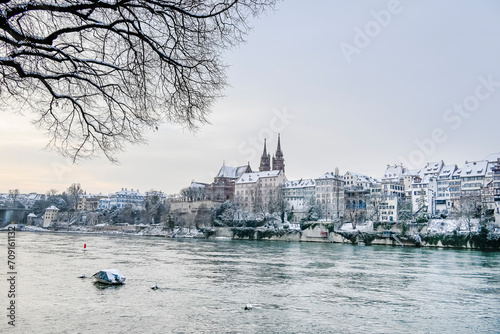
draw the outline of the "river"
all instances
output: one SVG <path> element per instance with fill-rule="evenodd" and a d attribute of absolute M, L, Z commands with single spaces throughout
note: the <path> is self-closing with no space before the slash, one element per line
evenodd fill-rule
<path fill-rule="evenodd" d="M 16 232 L 16 265 L 15 328 L 8 324 L 8 299 L 2 298 L 0 332 L 39 333 L 398 333 L 500 333 L 500 253 L 463 250 L 411 248 L 380 246 L 355 246 L 342 244 L 258 241 L 179 239 L 99 235 Z M 119 268 L 128 279 L 123 286 L 103 288 L 94 284 L 91 276 L 100 269 Z M 1 270 L 0 295 L 6 296 L 9 289 L 7 279 L 7 233 L 0 233 L 0 251 L 5 260 Z M 254 307 L 248 311 L 243 310 L 247 303 Z M 89 278 L 77 278 L 84 273 Z M 158 290 L 150 289 L 156 283 Z"/>

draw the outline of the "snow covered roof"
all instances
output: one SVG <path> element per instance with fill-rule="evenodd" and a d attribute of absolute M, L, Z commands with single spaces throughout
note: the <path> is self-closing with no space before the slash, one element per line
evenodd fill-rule
<path fill-rule="evenodd" d="M 418 176 L 423 177 L 424 173 L 424 169 L 410 169 L 412 170 L 407 169 L 404 173 L 405 176 L 409 176 L 413 177 Z"/>
<path fill-rule="evenodd" d="M 236 167 L 232 167 L 223 165 L 219 171 L 217 175 L 217 177 L 233 178 L 237 178 L 241 176 L 246 172 L 249 167 L 248 165 Z"/>
<path fill-rule="evenodd" d="M 484 176 L 489 177 L 493 177 L 494 173 L 493 168 L 495 167 L 496 163 L 492 162 L 489 162 L 488 165 L 486 173 L 486 175 Z"/>
<path fill-rule="evenodd" d="M 375 182 L 375 179 L 373 177 L 358 173 L 352 172 L 347 172 L 346 174 L 348 173 L 355 177 L 356 177 L 357 182 L 363 182 L 370 183 Z"/>
<path fill-rule="evenodd" d="M 443 159 L 439 161 L 435 162 L 428 162 L 425 168 L 424 169 L 424 174 L 436 174 L 440 173 L 441 170 L 444 165 Z"/>
<path fill-rule="evenodd" d="M 117 192 L 113 194 L 111 194 L 111 196 L 116 195 L 136 196 L 143 196 L 143 194 L 139 192 L 139 189 L 136 190 L 136 191 L 132 189 L 128 190 L 127 188 L 122 188 L 122 190 Z"/>
<path fill-rule="evenodd" d="M 57 210 L 58 211 L 59 210 L 56 206 L 52 205 L 49 207 L 45 209 L 48 210 Z"/>
<path fill-rule="evenodd" d="M 286 182 L 284 186 L 285 188 L 289 189 L 293 188 L 297 188 L 314 187 L 315 185 L 315 181 L 311 179 L 302 179 L 298 180 L 295 180 Z"/>
<path fill-rule="evenodd" d="M 392 166 L 388 165 L 384 174 L 384 179 L 387 180 L 398 179 L 402 178 L 407 171 L 407 169 L 401 165 L 394 165 Z"/>
<path fill-rule="evenodd" d="M 461 176 L 462 172 L 462 168 L 457 168 L 453 174 L 453 176 Z"/>
<path fill-rule="evenodd" d="M 438 178 L 451 178 L 451 177 L 457 168 L 457 165 L 455 164 L 451 165 L 447 165 L 443 166 L 438 176 L 440 177 Z"/>
<path fill-rule="evenodd" d="M 337 177 L 334 172 L 326 172 L 326 173 L 317 178 L 318 179 L 336 179 Z M 338 178 L 341 179 L 344 177 L 340 175 L 339 176 L 338 174 Z"/>
<path fill-rule="evenodd" d="M 255 172 L 249 173 L 245 173 L 235 182 L 238 184 L 249 183 L 253 183 L 257 182 L 260 178 L 275 177 L 279 175 L 281 171 L 282 170 L 271 170 L 273 171 Z"/>
<path fill-rule="evenodd" d="M 190 184 L 189 188 L 204 188 L 208 186 L 208 184 L 199 182 L 192 181 L 191 186 Z"/>
<path fill-rule="evenodd" d="M 36 218 L 37 216 L 33 213 L 31 213 L 26 217 L 31 218 Z"/>
<path fill-rule="evenodd" d="M 481 161 L 467 162 L 462 169 L 462 171 L 460 174 L 461 178 L 462 177 L 485 176 L 487 171 L 488 165 L 488 161 L 484 160 L 485 161 Z"/>

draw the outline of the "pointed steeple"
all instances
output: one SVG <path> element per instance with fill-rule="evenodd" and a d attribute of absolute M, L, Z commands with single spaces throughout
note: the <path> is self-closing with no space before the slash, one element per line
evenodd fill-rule
<path fill-rule="evenodd" d="M 269 171 L 271 166 L 270 165 L 270 156 L 267 152 L 266 145 L 266 138 L 264 141 L 264 148 L 259 169 L 259 171 Z"/>
<path fill-rule="evenodd" d="M 281 149 L 280 136 L 280 134 L 278 134 L 278 140 L 277 149 L 275 154 L 273 157 L 273 170 L 280 170 L 284 172 L 285 171 L 285 167 L 284 162 L 283 153 Z"/>
<path fill-rule="evenodd" d="M 277 146 L 276 155 L 275 153 L 276 158 L 282 158 L 283 156 L 283 154 L 281 150 L 280 138 L 280 134 L 278 134 L 278 142 Z"/>

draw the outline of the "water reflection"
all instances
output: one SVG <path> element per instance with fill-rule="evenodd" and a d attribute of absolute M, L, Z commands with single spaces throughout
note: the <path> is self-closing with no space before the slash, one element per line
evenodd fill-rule
<path fill-rule="evenodd" d="M 447 333 L 498 332 L 500 321 L 497 315 L 500 310 L 500 254 L 467 251 L 406 248 L 378 246 L 355 247 L 351 245 L 279 242 L 193 240 L 85 235 L 19 233 L 20 289 L 19 303 L 22 314 L 20 321 L 22 332 L 52 333 L 69 331 L 76 328 L 80 332 L 207 333 L 385 333 L 390 332 Z M 89 277 L 101 268 L 117 268 L 127 275 L 126 284 L 117 286 L 95 283 L 89 278 L 77 278 L 84 273 Z M 254 306 L 250 312 L 243 310 L 248 302 Z M 0 249 L 6 246 L 6 238 L 0 238 Z M 81 248 L 85 242 L 88 250 L 84 253 Z M 155 283 L 160 289 L 150 289 Z"/>

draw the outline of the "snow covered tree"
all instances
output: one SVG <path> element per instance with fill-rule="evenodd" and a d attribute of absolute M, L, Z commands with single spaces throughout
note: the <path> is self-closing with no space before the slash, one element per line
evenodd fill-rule
<path fill-rule="evenodd" d="M 144 142 L 144 131 L 156 128 L 164 121 L 177 123 L 192 129 L 205 122 L 210 108 L 226 84 L 225 66 L 221 61 L 221 51 L 240 43 L 248 30 L 248 20 L 274 4 L 275 0 L 191 0 L 187 1 L 111 0 L 2 0 L 0 4 L 0 98 L 5 109 L 29 109 L 37 115 L 36 123 L 50 134 L 50 145 L 64 155 L 74 159 L 93 156 L 103 153 L 110 161 L 115 161 L 114 152 L 122 150 L 126 142 Z"/>
<path fill-rule="evenodd" d="M 476 193 L 470 192 L 472 193 L 463 194 L 460 198 L 459 208 L 455 213 L 464 220 L 467 228 L 471 233 L 474 224 L 472 218 L 481 218 L 483 212 L 483 208 L 482 201 L 480 193 Z"/>
<path fill-rule="evenodd" d="M 216 209 L 215 215 L 215 219 L 221 223 L 227 226 L 232 226 L 234 222 L 235 212 L 236 214 L 237 209 L 236 205 L 233 202 L 229 201 L 225 201 L 220 207 Z"/>
<path fill-rule="evenodd" d="M 411 199 L 408 199 L 398 198 L 397 211 L 397 217 L 398 221 L 401 225 L 402 230 L 402 234 L 406 234 L 406 233 L 408 229 L 408 223 L 411 222 L 412 216 L 412 204 Z"/>
<path fill-rule="evenodd" d="M 197 201 L 206 200 L 209 194 L 208 188 L 204 187 L 191 186 L 189 187 L 183 188 L 180 193 L 180 194 L 184 199 L 185 201 L 194 202 L 192 201 Z"/>
<path fill-rule="evenodd" d="M 422 188 L 419 193 L 419 198 L 418 196 L 417 203 L 418 211 L 424 211 L 427 206 L 426 193 L 424 189 Z"/>
<path fill-rule="evenodd" d="M 208 227 L 212 225 L 213 211 L 210 209 L 204 204 L 202 204 L 198 209 L 196 215 L 194 219 L 195 226 L 198 228 Z"/>
<path fill-rule="evenodd" d="M 12 203 L 12 207 L 17 207 L 17 200 L 20 194 L 20 193 L 19 189 L 12 189 L 8 191 L 10 192 L 9 193 L 8 197 L 9 199 Z"/>
<path fill-rule="evenodd" d="M 315 198 L 311 197 L 305 206 L 305 217 L 301 218 L 301 222 L 313 221 L 316 221 L 320 219 L 322 215 L 320 204 L 317 204 Z"/>
<path fill-rule="evenodd" d="M 167 212 L 167 210 L 164 204 L 162 199 L 157 191 L 151 190 L 144 200 L 145 216 L 145 220 L 147 224 L 152 223 L 159 224 L 163 215 Z"/>
<path fill-rule="evenodd" d="M 375 222 L 379 222 L 380 220 L 380 205 L 383 199 L 380 193 L 372 193 L 367 197 L 366 210 L 366 215 L 367 219 Z"/>

